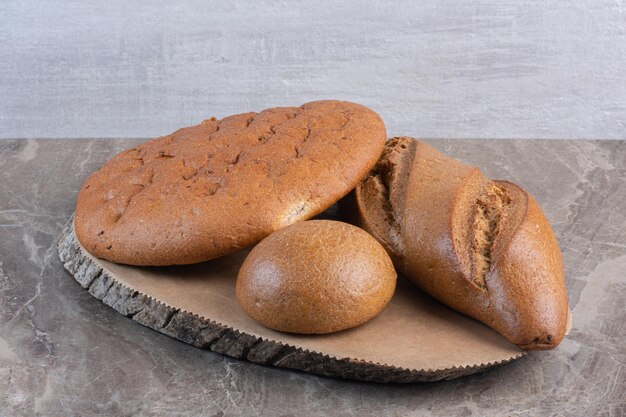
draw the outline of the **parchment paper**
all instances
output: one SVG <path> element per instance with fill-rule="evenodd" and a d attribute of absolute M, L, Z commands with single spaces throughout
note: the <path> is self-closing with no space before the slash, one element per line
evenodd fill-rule
<path fill-rule="evenodd" d="M 526 354 L 488 327 L 448 308 L 426 295 L 401 277 L 394 296 L 384 311 L 377 317 L 364 325 L 334 334 L 307 336 L 282 333 L 265 328 L 248 317 L 240 307 L 235 298 L 235 283 L 239 267 L 247 254 L 246 249 L 233 255 L 196 265 L 171 267 L 137 267 L 120 265 L 91 257 L 85 249 L 81 248 L 85 255 L 108 272 L 123 285 L 170 306 L 222 324 L 248 334 L 337 358 L 345 358 L 412 370 L 440 370 L 508 361 Z"/>

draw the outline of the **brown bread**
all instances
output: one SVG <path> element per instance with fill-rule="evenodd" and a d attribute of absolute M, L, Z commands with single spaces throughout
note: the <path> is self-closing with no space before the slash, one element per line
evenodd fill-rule
<path fill-rule="evenodd" d="M 236 287 L 237 299 L 244 310 L 254 319 L 266 327 L 280 331 L 311 334 L 328 333 L 346 329 L 365 323 L 380 313 L 392 297 L 396 284 L 396 273 L 388 254 L 373 237 L 361 229 L 346 223 L 326 220 L 314 220 L 295 224 L 276 232 L 255 246 L 244 262 L 239 272 Z"/>
<path fill-rule="evenodd" d="M 386 137 L 384 124 L 378 115 L 364 106 L 343 101 L 319 101 L 297 107 L 279 108 L 227 117 L 221 120 L 209 119 L 196 126 L 185 128 L 118 154 L 87 179 L 79 193 L 75 216 L 76 233 L 82 245 L 95 256 L 119 263 L 138 265 L 162 265 L 195 263 L 219 257 L 255 243 L 279 228 L 310 218 L 323 211 L 349 192 L 374 165 L 382 152 Z"/>
<path fill-rule="evenodd" d="M 534 198 L 519 186 L 509 182 L 488 179 L 477 168 L 445 156 L 429 145 L 410 138 L 403 137 L 390 140 L 374 170 L 357 186 L 351 197 L 356 213 L 355 222 L 376 237 L 390 254 L 400 273 L 438 300 L 490 326 L 523 349 L 547 349 L 558 345 L 564 336 L 568 313 L 562 258 L 554 233 Z"/>

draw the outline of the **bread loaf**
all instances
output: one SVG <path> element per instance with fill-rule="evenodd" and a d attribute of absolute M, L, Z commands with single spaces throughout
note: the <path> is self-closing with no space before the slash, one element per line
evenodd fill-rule
<path fill-rule="evenodd" d="M 170 135 L 152 140 L 118 154 L 88 178 L 78 194 L 75 216 L 76 234 L 82 245 L 94 256 L 118 263 L 155 266 L 194 263 L 217 258 L 253 244 L 280 228 L 317 215 L 346 195 L 374 165 L 382 152 L 386 138 L 384 123 L 377 114 L 364 106 L 344 101 L 317 101 L 300 106 L 268 109 L 261 112 L 235 115 L 218 120 L 212 117 L 198 125 L 178 130 Z"/>
<path fill-rule="evenodd" d="M 350 328 L 365 323 L 380 313 L 392 297 L 396 284 L 396 271 L 387 253 L 375 239 L 364 231 L 347 223 L 325 220 L 314 220 L 297 223 L 274 233 L 254 247 L 239 270 L 236 286 L 236 294 L 241 307 L 256 321 L 271 329 L 288 332 L 311 334 L 329 333 Z"/>
<path fill-rule="evenodd" d="M 429 145 L 410 138 L 403 137 L 390 140 L 375 168 L 358 185 L 351 196 L 356 215 L 355 222 L 379 240 L 391 256 L 400 273 L 441 302 L 490 326 L 515 344 L 526 350 L 554 348 L 564 337 L 568 312 L 562 258 L 554 233 L 534 198 L 520 187 L 510 182 L 488 179 L 475 167 L 445 156 Z"/>

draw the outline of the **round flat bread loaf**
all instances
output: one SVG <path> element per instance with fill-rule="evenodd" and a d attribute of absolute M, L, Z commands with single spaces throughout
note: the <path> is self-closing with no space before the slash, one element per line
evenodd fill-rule
<path fill-rule="evenodd" d="M 282 227 L 317 215 L 348 193 L 375 164 L 384 149 L 386 133 L 382 119 L 368 108 L 354 103 L 335 101 L 319 101 L 296 107 L 267 109 L 259 113 L 245 113 L 218 120 L 213 118 L 120 153 L 89 177 L 79 192 L 75 216 L 75 230 L 80 243 L 95 256 L 115 262 L 136 265 L 166 265 L 194 263 L 214 259 L 255 243 Z"/>

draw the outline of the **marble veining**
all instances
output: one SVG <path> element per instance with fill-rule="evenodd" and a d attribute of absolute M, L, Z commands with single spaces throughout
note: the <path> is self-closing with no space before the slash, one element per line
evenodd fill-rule
<path fill-rule="evenodd" d="M 443 1 L 439 0 L 309 1 L 290 2 L 270 0 L 247 2 L 188 0 L 182 3 L 160 0 L 139 3 L 125 0 L 32 0 L 28 1 L 3 0 L 0 9 L 0 138 L 49 137 L 143 137 L 163 134 L 208 118 L 278 106 L 290 106 L 330 98 L 361 102 L 381 114 L 390 136 L 416 132 L 423 136 L 454 138 L 517 138 L 626 139 L 626 7 L 623 0 L 591 0 Z"/>
<path fill-rule="evenodd" d="M 303 415 L 362 416 L 430 415 L 437 416 L 508 415 L 626 416 L 626 204 L 626 141 L 430 140 L 440 150 L 483 167 L 490 177 L 512 179 L 529 190 L 539 201 L 555 229 L 564 255 L 568 290 L 574 321 L 571 333 L 557 349 L 547 352 L 534 352 L 514 363 L 477 375 L 446 382 L 402 385 L 363 383 L 333 379 L 252 364 L 189 346 L 133 322 L 90 296 L 64 270 L 56 254 L 55 239 L 74 208 L 76 193 L 84 179 L 115 153 L 139 141 L 121 139 L 91 140 L 0 140 L 0 416 L 53 415 L 133 415 L 280 416 Z"/>

